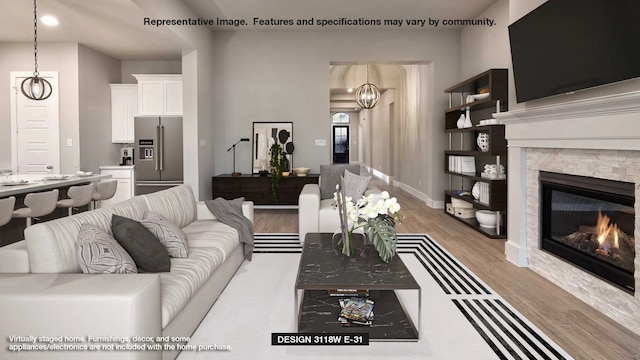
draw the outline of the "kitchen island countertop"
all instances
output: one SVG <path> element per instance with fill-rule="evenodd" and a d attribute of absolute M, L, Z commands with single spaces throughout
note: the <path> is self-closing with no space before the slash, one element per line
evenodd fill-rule
<path fill-rule="evenodd" d="M 36 175 L 18 174 L 6 177 L 0 176 L 0 198 L 4 198 L 10 196 L 27 194 L 27 193 L 66 187 L 73 185 L 91 182 L 97 182 L 102 179 L 110 178 L 112 176 L 108 174 L 95 174 L 87 176 L 64 175 L 67 178 L 56 180 L 45 179 L 46 175 Z M 5 185 L 9 182 L 16 182 L 19 181 L 27 181 L 26 183 L 17 185 Z"/>

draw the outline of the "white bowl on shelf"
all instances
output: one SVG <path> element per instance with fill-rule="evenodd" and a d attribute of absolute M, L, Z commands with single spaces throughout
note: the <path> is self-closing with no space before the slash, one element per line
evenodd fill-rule
<path fill-rule="evenodd" d="M 307 175 L 311 169 L 306 167 L 297 167 L 292 170 L 295 172 L 296 176 L 300 176 L 302 177 L 307 176 Z"/>
<path fill-rule="evenodd" d="M 496 226 L 496 219 L 497 215 L 495 211 L 485 210 L 479 210 L 475 212 L 476 219 L 481 227 L 490 228 L 495 228 Z"/>
<path fill-rule="evenodd" d="M 483 100 L 489 98 L 490 94 L 491 93 L 483 93 L 479 94 L 475 94 L 471 96 L 475 99 L 473 100 Z"/>

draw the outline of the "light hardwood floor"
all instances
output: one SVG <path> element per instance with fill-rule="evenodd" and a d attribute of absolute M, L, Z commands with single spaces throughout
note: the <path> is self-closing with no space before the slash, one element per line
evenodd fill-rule
<path fill-rule="evenodd" d="M 386 184 L 378 180 L 373 180 L 378 188 L 385 190 L 397 198 L 402 207 L 401 212 L 405 217 L 404 222 L 396 227 L 399 233 L 427 233 L 436 240 L 547 335 L 576 359 L 617 359 L 640 360 L 640 336 L 636 335 L 562 289 L 528 269 L 518 267 L 506 260 L 504 253 L 504 241 L 487 238 L 448 216 L 440 209 L 433 209 L 403 190 Z M 298 231 L 297 218 L 297 210 L 277 210 L 255 209 L 255 231 L 263 233 L 294 233 Z"/>

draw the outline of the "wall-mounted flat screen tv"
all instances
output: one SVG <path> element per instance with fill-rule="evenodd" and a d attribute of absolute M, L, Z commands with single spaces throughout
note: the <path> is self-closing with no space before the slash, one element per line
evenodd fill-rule
<path fill-rule="evenodd" d="M 549 0 L 508 27 L 517 101 L 522 102 L 560 94 L 568 93 L 587 88 L 640 77 L 640 0 Z"/>

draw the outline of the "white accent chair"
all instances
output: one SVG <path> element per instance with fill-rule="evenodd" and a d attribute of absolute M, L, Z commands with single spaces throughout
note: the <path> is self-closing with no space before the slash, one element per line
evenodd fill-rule
<path fill-rule="evenodd" d="M 117 189 L 117 185 L 118 181 L 114 179 L 108 180 L 102 181 L 97 183 L 93 192 L 92 199 L 92 209 L 96 209 L 99 201 L 110 199 L 115 195 Z"/>
<path fill-rule="evenodd" d="M 91 184 L 76 186 L 72 186 L 68 189 L 67 194 L 70 198 L 57 201 L 56 207 L 64 207 L 68 208 L 68 216 L 73 216 L 73 208 L 75 208 L 88 205 L 91 202 L 94 190 L 94 183 L 89 183 Z"/>
<path fill-rule="evenodd" d="M 299 225 L 299 242 L 304 245 L 304 240 L 307 233 L 327 232 L 332 233 L 339 229 L 340 223 L 337 209 L 332 206 L 335 187 L 346 169 L 355 174 L 360 174 L 360 164 L 335 164 L 331 165 L 321 165 L 320 176 L 320 184 L 306 184 L 303 188 L 299 197 L 298 209 Z M 370 186 L 365 193 L 365 196 L 374 193 L 380 193 L 379 189 Z"/>
<path fill-rule="evenodd" d="M 6 224 L 11 221 L 15 205 L 15 197 L 11 196 L 11 197 L 0 199 L 0 226 L 4 226 Z"/>
<path fill-rule="evenodd" d="M 30 193 L 25 196 L 24 203 L 26 207 L 14 210 L 12 216 L 15 218 L 26 218 L 26 226 L 28 227 L 32 225 L 32 219 L 51 214 L 56 208 L 56 203 L 58 199 L 59 193 L 58 189 L 53 189 L 55 190 L 37 193 Z"/>

